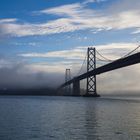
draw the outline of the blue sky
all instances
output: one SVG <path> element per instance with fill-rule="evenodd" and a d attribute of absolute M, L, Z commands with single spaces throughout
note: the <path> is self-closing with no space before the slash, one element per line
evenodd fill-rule
<path fill-rule="evenodd" d="M 115 0 L 76 0 L 37 0 L 39 1 L 31 0 L 0 0 L 0 69 L 7 68 L 8 70 L 15 69 L 23 74 L 40 73 L 46 74 L 50 73 L 54 73 L 57 75 L 63 75 L 66 68 L 71 68 L 74 74 L 78 71 L 86 53 L 86 48 L 90 46 L 94 46 L 105 55 L 111 59 L 115 59 L 120 57 L 126 53 L 130 50 L 134 48 L 139 44 L 140 36 L 140 23 L 139 18 L 140 12 L 139 8 L 140 4 L 140 0 Z M 20 70 L 18 69 L 17 65 L 20 65 Z"/>

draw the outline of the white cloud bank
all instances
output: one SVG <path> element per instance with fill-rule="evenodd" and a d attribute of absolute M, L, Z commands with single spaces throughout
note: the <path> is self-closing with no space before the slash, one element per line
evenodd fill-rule
<path fill-rule="evenodd" d="M 72 59 L 84 59 L 82 58 L 86 55 L 83 54 L 85 54 L 84 50 L 80 49 L 75 48 L 77 49 L 65 50 L 59 51 L 55 51 L 44 53 L 40 53 L 34 52 L 36 53 L 31 53 L 19 54 L 19 56 L 26 57 L 41 58 L 57 58 Z"/>
<path fill-rule="evenodd" d="M 109 44 L 100 45 L 90 46 L 79 46 L 73 49 L 64 50 L 60 51 L 54 51 L 43 53 L 36 53 L 38 52 L 28 53 L 18 54 L 18 56 L 20 56 L 28 58 L 59 58 L 75 60 L 83 60 L 85 57 L 87 50 L 88 47 L 96 47 L 97 51 L 98 50 L 107 57 L 111 59 L 117 59 L 121 57 L 138 46 L 138 44 L 136 43 L 113 43 Z"/>
<path fill-rule="evenodd" d="M 87 0 L 83 2 L 83 4 L 94 3 L 98 3 L 108 1 L 106 0 Z"/>
<path fill-rule="evenodd" d="M 0 19 L 0 24 L 5 23 L 17 22 L 16 21 L 18 20 L 15 18 L 11 18 L 7 19 Z"/>
<path fill-rule="evenodd" d="M 29 23 L 18 23 L 16 19 L 1 19 L 0 22 L 0 30 L 2 34 L 16 36 L 20 37 L 24 36 L 41 35 L 46 35 L 60 33 L 71 32 L 79 30 L 82 30 L 89 29 L 97 31 L 97 32 L 105 30 L 118 30 L 134 28 L 136 30 L 132 32 L 135 33 L 139 33 L 140 24 L 140 20 L 138 20 L 140 17 L 140 10 L 138 6 L 136 5 L 140 5 L 140 1 L 139 0 L 135 0 L 135 2 L 133 2 L 129 0 L 124 0 L 116 6 L 113 5 L 113 10 L 110 6 L 110 8 L 98 11 L 93 9 L 89 9 L 85 4 L 81 3 L 77 3 L 65 5 L 60 6 L 48 9 L 44 9 L 35 13 L 42 14 L 48 14 L 57 15 L 59 19 L 53 20 L 51 20 L 47 22 L 37 24 Z M 130 4 L 127 8 L 126 6 L 127 4 L 130 3 Z M 120 11 L 117 9 L 121 9 Z M 90 1 L 93 2 L 95 1 Z"/>

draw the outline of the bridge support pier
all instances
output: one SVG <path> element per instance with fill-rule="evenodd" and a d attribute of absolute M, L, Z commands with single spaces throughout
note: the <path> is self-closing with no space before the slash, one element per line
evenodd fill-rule
<path fill-rule="evenodd" d="M 80 81 L 78 80 L 74 80 L 73 85 L 73 96 L 80 96 Z"/>

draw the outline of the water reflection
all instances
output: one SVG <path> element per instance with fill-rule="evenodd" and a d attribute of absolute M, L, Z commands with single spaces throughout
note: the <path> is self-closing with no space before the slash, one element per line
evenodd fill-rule
<path fill-rule="evenodd" d="M 95 140 L 99 140 L 98 130 L 100 126 L 99 127 L 98 120 L 98 109 L 97 105 L 92 102 L 93 103 L 89 102 L 86 102 L 85 105 L 85 126 L 86 130 L 85 128 L 86 132 L 85 135 L 87 140 L 93 140 L 93 139 Z"/>

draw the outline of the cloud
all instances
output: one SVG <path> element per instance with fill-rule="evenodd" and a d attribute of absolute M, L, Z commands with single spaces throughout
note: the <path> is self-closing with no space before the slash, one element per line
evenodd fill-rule
<path fill-rule="evenodd" d="M 63 75 L 60 73 L 47 73 L 43 72 L 31 73 L 24 72 L 23 74 L 23 70 L 20 70 L 23 68 L 21 64 L 20 68 L 15 66 L 16 67 L 10 68 L 0 68 L 0 78 L 1 76 L 0 84 L 0 88 L 37 88 L 44 87 L 42 88 L 51 87 L 57 87 L 62 81 L 63 83 Z M 58 79 L 59 79 L 59 81 L 55 80 Z"/>
<path fill-rule="evenodd" d="M 85 0 L 86 1 L 82 3 L 84 4 L 93 3 L 97 2 L 96 3 L 104 2 L 108 0 Z"/>
<path fill-rule="evenodd" d="M 0 58 L 0 68 L 6 67 L 4 68 L 10 68 L 11 67 L 11 63 L 3 58 Z"/>
<path fill-rule="evenodd" d="M 119 2 L 114 6 L 111 5 L 108 9 L 98 10 L 91 9 L 89 8 L 85 5 L 81 3 L 76 3 L 64 5 L 47 9 L 44 9 L 40 11 L 36 11 L 36 13 L 41 14 L 49 14 L 58 16 L 58 18 L 57 19 L 42 23 L 18 23 L 16 19 L 1 19 L 0 29 L 2 34 L 21 37 L 24 36 L 43 35 L 47 35 L 60 33 L 73 32 L 79 30 L 86 30 L 86 29 L 95 31 L 95 33 L 100 32 L 106 30 L 115 30 L 132 29 L 136 29 L 140 28 L 140 21 L 138 20 L 140 17 L 140 12 L 139 7 L 135 6 L 136 4 L 140 5 L 140 2 L 138 1 L 131 6 L 130 5 L 126 7 L 125 8 L 126 3 L 130 3 L 129 1 L 123 0 L 122 5 Z"/>
<path fill-rule="evenodd" d="M 11 42 L 10 45 L 21 46 L 30 46 L 31 47 L 40 46 L 40 43 L 36 42 L 25 42 L 27 43 L 19 42 Z"/>
<path fill-rule="evenodd" d="M 43 14 L 53 14 L 61 16 L 62 16 L 77 17 L 81 12 L 82 8 L 83 10 L 83 5 L 80 4 L 80 3 L 77 3 L 73 4 L 63 5 L 61 6 L 48 9 L 43 9 L 45 10 L 38 11 L 38 13 Z"/>
<path fill-rule="evenodd" d="M 97 46 L 97 50 L 102 54 L 109 58 L 110 59 L 115 60 L 120 58 L 124 56 L 131 51 L 137 47 L 139 45 L 136 43 L 112 43 L 108 44 L 102 45 Z M 134 53 L 136 53 L 135 51 Z"/>
<path fill-rule="evenodd" d="M 42 58 L 57 58 L 72 59 L 83 59 L 85 55 L 83 54 L 85 54 L 84 50 L 79 49 L 75 48 L 77 49 L 65 50 L 59 51 L 55 51 L 44 53 L 29 53 L 19 54 L 19 56 L 26 57 Z"/>
<path fill-rule="evenodd" d="M 62 83 L 64 82 L 65 70 L 67 68 L 73 68 L 73 70 L 80 67 L 81 63 L 79 61 L 75 62 L 71 61 L 50 62 L 39 62 L 29 63 L 26 61 L 18 61 L 18 59 L 13 61 L 7 58 L 0 58 L 0 89 L 3 88 L 38 88 L 43 87 L 41 88 L 52 87 L 57 87 Z"/>
<path fill-rule="evenodd" d="M 15 22 L 18 20 L 15 18 L 11 18 L 7 19 L 8 18 L 4 19 L 0 19 L 0 24 L 4 23 L 8 23 Z"/>
<path fill-rule="evenodd" d="M 79 29 L 78 28 L 76 25 L 73 25 L 70 19 L 61 18 L 61 19 L 56 20 L 41 24 L 32 24 L 26 23 L 24 24 L 10 23 L 1 24 L 0 26 L 1 32 L 3 35 L 8 35 L 20 37 L 26 36 L 41 35 L 47 35 L 59 33 L 72 32 Z"/>
<path fill-rule="evenodd" d="M 55 66 L 51 66 L 43 64 L 31 64 L 23 62 L 17 62 L 15 61 L 13 62 L 7 59 L 8 60 L 0 60 L 0 88 L 38 88 L 43 87 L 41 88 L 52 87 L 56 87 L 61 83 L 64 81 L 64 77 L 62 73 L 62 68 L 60 73 L 58 66 L 57 69 L 59 71 L 52 71 L 52 67 L 54 68 L 56 68 Z M 60 80 L 55 80 L 58 79 Z"/>
<path fill-rule="evenodd" d="M 139 34 L 140 32 L 140 28 L 136 29 L 136 30 L 131 33 L 133 34 Z"/>
<path fill-rule="evenodd" d="M 53 51 L 45 53 L 38 53 L 36 52 L 32 53 L 28 53 L 18 54 L 18 56 L 29 58 L 58 58 L 79 60 L 83 60 L 85 58 L 86 52 L 88 47 L 93 47 L 91 46 L 77 46 L 76 48 L 72 49 L 57 51 Z M 111 59 L 117 59 L 124 55 L 138 46 L 138 44 L 136 43 L 112 43 L 108 44 L 98 45 L 93 46 L 102 53 Z"/>

